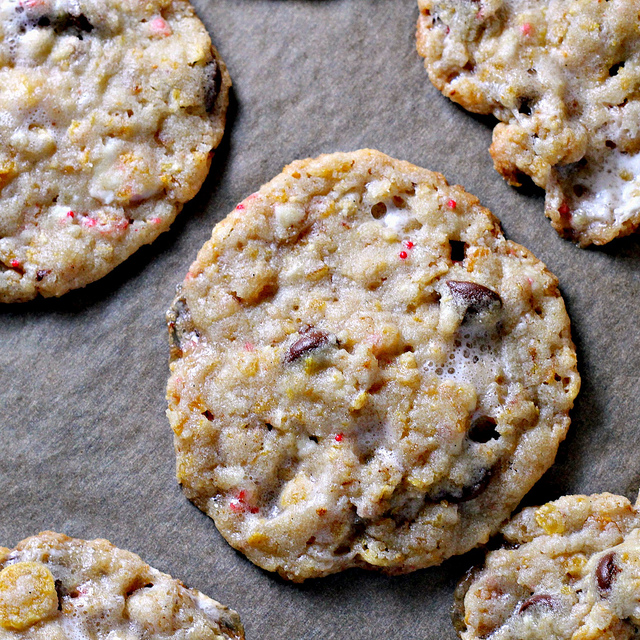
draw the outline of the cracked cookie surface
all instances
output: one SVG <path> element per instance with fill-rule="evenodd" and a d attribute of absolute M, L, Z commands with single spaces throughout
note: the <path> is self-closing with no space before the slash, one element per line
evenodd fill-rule
<path fill-rule="evenodd" d="M 526 249 L 504 239 L 498 221 L 462 188 L 448 185 L 441 175 L 366 149 L 294 162 L 220 222 L 192 265 L 168 315 L 172 352 L 168 415 L 175 434 L 178 478 L 188 497 L 213 518 L 224 538 L 258 565 L 297 581 L 357 566 L 398 573 L 432 565 L 487 540 L 551 463 L 569 425 L 568 413 L 580 384 L 569 322 L 555 277 Z"/>
<path fill-rule="evenodd" d="M 180 582 L 146 564 L 135 554 L 118 549 L 105 540 L 86 541 L 51 532 L 44 532 L 21 541 L 13 550 L 0 548 L 0 636 L 5 640 L 161 640 L 190 640 L 244 640 L 244 632 L 237 613 L 195 590 L 187 588 Z"/>
<path fill-rule="evenodd" d="M 640 626 L 640 513 L 626 498 L 608 494 L 567 496 L 537 508 L 526 508 L 501 530 L 506 547 L 488 553 L 483 567 L 473 570 L 457 589 L 453 620 L 462 639 L 467 640 L 490 637 L 496 640 L 629 640 L 638 637 Z"/>
<path fill-rule="evenodd" d="M 223 134 L 230 81 L 224 64 L 219 58 L 202 23 L 186 0 L 153 0 L 143 3 L 114 0 L 0 0 L 0 302 L 22 302 L 40 295 L 57 296 L 101 278 L 140 247 L 166 231 L 183 205 L 197 193 L 207 174 L 213 151 Z"/>
<path fill-rule="evenodd" d="M 473 112 L 493 115 L 501 121 L 494 129 L 491 151 L 496 169 L 512 184 L 517 185 L 525 174 L 546 190 L 545 210 L 557 232 L 583 245 L 601 244 L 634 231 L 640 224 L 640 130 L 638 126 L 640 109 L 640 33 L 637 28 L 640 3 L 636 0 L 609 0 L 603 3 L 589 0 L 418 0 L 420 12 L 416 43 L 433 84 L 446 96 Z"/>

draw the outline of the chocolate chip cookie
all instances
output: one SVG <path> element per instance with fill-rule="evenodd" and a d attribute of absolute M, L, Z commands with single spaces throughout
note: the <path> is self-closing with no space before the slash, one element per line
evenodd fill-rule
<path fill-rule="evenodd" d="M 454 622 L 461 638 L 468 640 L 490 637 L 501 640 L 628 640 L 639 637 L 640 620 L 640 512 L 625 498 L 609 494 L 587 496 L 567 496 L 538 508 L 526 508 L 501 530 L 504 547 L 488 553 L 484 566 L 471 571 L 457 589 Z"/>
<path fill-rule="evenodd" d="M 185 202 L 197 193 L 209 169 L 212 153 L 223 135 L 230 80 L 224 64 L 215 51 L 203 25 L 185 0 L 137 2 L 79 0 L 3 0 L 0 4 L 0 302 L 26 301 L 38 295 L 57 296 L 100 278 L 167 229 Z"/>
<path fill-rule="evenodd" d="M 0 547 L 0 636 L 5 640 L 63 640 L 67 639 L 152 640 L 168 639 L 183 640 L 244 640 L 244 632 L 237 613 L 193 589 L 188 589 L 179 581 L 150 567 L 135 554 L 118 549 L 105 540 L 86 541 L 51 532 L 45 532 L 20 542 L 13 551 Z"/>
<path fill-rule="evenodd" d="M 546 191 L 546 212 L 557 232 L 583 245 L 601 244 L 634 231 L 640 224 L 640 130 L 637 126 L 640 103 L 637 88 L 640 77 L 640 33 L 637 28 L 639 5 L 635 0 L 609 0 L 601 3 L 588 0 L 419 0 L 420 13 L 416 43 L 433 84 L 445 95 L 472 112 L 494 115 L 501 122 L 495 126 L 490 150 L 496 168 L 512 185 L 518 185 L 525 174 Z"/>
<path fill-rule="evenodd" d="M 551 463 L 570 423 L 568 414 L 580 386 L 569 322 L 555 277 L 527 249 L 504 239 L 498 221 L 461 187 L 449 186 L 442 176 L 368 149 L 294 162 L 218 224 L 191 267 L 168 315 L 171 340 L 171 375 L 168 387 L 169 418 L 175 434 L 178 478 L 188 497 L 213 518 L 223 536 L 257 565 L 296 581 L 357 566 L 398 574 L 435 564 L 486 541 Z"/>

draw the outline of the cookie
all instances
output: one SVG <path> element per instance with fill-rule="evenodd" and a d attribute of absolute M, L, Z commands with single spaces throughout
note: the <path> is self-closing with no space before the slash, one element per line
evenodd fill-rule
<path fill-rule="evenodd" d="M 504 239 L 498 221 L 461 187 L 450 186 L 440 175 L 369 150 L 297 161 L 243 202 L 217 226 L 190 269 L 169 312 L 172 354 L 168 415 L 175 434 L 178 478 L 188 497 L 213 518 L 222 535 L 253 562 L 296 582 L 355 566 L 400 573 L 435 564 L 487 540 L 551 463 L 569 425 L 568 413 L 580 385 L 569 322 L 555 277 L 526 249 Z"/>
<path fill-rule="evenodd" d="M 609 494 L 567 496 L 538 508 L 526 508 L 501 530 L 505 547 L 488 553 L 484 566 L 472 571 L 457 589 L 453 623 L 464 640 L 490 637 L 497 640 L 627 640 L 638 637 L 640 629 L 640 512 L 625 498 Z"/>
<path fill-rule="evenodd" d="M 472 112 L 494 115 L 501 122 L 495 127 L 490 151 L 496 168 L 510 184 L 519 185 L 524 174 L 546 190 L 545 211 L 556 231 L 582 245 L 601 244 L 634 231 L 640 224 L 640 131 L 638 124 L 640 101 L 636 89 L 640 76 L 640 33 L 637 28 L 639 4 L 633 0 L 610 0 L 602 3 L 583 0 L 542 1 L 536 0 L 418 0 L 420 11 L 417 33 L 417 50 L 423 56 L 430 80 L 443 94 Z"/>
<path fill-rule="evenodd" d="M 157 639 L 244 640 L 244 632 L 237 613 L 195 590 L 186 588 L 181 582 L 146 565 L 136 554 L 118 549 L 105 540 L 86 541 L 51 532 L 44 532 L 21 541 L 14 550 L 0 548 L 0 636 L 5 640 L 24 638 L 31 640 L 107 640 L 152 640 Z"/>
<path fill-rule="evenodd" d="M 185 202 L 196 194 L 208 173 L 213 151 L 223 135 L 230 79 L 201 22 L 186 0 L 152 0 L 143 3 L 114 0 L 1 0 L 0 5 L 0 302 L 26 301 L 38 295 L 57 296 L 101 278 L 140 247 L 166 231 Z"/>

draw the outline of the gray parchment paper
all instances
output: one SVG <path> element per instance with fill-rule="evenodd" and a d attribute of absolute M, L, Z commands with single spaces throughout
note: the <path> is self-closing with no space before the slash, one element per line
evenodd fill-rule
<path fill-rule="evenodd" d="M 227 132 L 201 193 L 183 211 L 170 231 L 97 283 L 58 299 L 0 307 L 0 544 L 7 546 L 46 528 L 85 538 L 103 537 L 142 556 L 146 561 L 240 611 L 250 640 L 454 639 L 448 613 L 454 584 L 473 560 L 472 555 L 450 560 L 442 566 L 393 579 L 357 570 L 295 586 L 256 568 L 224 543 L 210 520 L 184 498 L 174 478 L 174 454 L 164 401 L 168 354 L 164 315 L 175 289 L 216 222 L 294 158 L 369 146 L 439 172 L 473 193 L 502 220 L 507 236 L 533 250 L 557 275 L 571 315 L 583 381 L 570 432 L 553 467 L 525 500 L 530 505 L 568 493 L 610 491 L 634 498 L 640 483 L 638 432 L 640 345 L 640 246 L 636 238 L 620 240 L 603 249 L 582 250 L 559 238 L 544 217 L 542 194 L 512 189 L 495 172 L 487 150 L 492 136 L 489 121 L 472 116 L 442 97 L 429 83 L 413 41 L 418 10 L 414 0 L 195 0 L 196 8 L 230 70 L 234 86 Z"/>

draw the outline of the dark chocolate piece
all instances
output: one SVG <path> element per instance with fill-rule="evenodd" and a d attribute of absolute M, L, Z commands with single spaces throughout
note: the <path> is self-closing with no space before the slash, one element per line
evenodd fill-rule
<path fill-rule="evenodd" d="M 288 349 L 284 359 L 285 363 L 290 363 L 298 359 L 306 353 L 325 345 L 329 339 L 327 334 L 320 330 L 314 328 L 310 328 L 305 331 L 303 336 L 293 343 Z"/>

